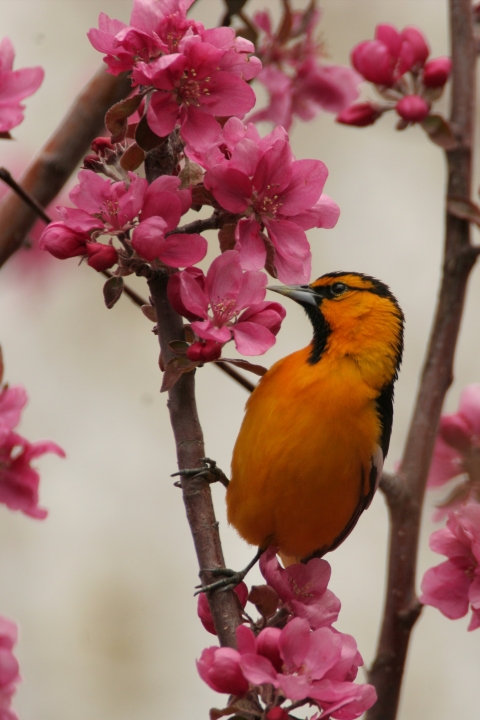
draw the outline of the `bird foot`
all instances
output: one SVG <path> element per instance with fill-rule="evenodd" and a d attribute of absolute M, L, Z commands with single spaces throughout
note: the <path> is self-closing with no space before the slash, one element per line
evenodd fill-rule
<path fill-rule="evenodd" d="M 193 595 L 197 595 L 203 592 L 210 592 L 214 590 L 217 590 L 221 592 L 230 589 L 234 589 L 237 585 L 241 583 L 247 574 L 254 566 L 258 561 L 265 549 L 265 547 L 259 547 L 254 557 L 244 569 L 240 571 L 236 571 L 226 568 L 212 568 L 205 571 L 215 576 L 220 576 L 220 579 L 209 584 L 196 586 L 196 591 Z"/>
<path fill-rule="evenodd" d="M 226 487 L 228 487 L 229 481 L 228 479 L 221 469 L 217 467 L 216 461 L 206 457 L 200 459 L 204 464 L 203 466 L 196 468 L 182 469 L 172 474 L 171 477 L 179 476 L 188 477 L 198 477 L 202 476 L 208 479 L 208 483 L 221 482 Z M 180 483 L 178 480 L 175 485 L 180 487 Z"/>

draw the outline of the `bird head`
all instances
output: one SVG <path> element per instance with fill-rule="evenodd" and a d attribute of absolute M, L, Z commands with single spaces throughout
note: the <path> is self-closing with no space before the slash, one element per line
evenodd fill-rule
<path fill-rule="evenodd" d="M 293 299 L 303 307 L 313 325 L 314 333 L 309 360 L 311 364 L 318 362 L 324 353 L 343 356 L 348 355 L 354 357 L 382 354 L 390 359 L 390 364 L 395 375 L 401 362 L 403 347 L 403 314 L 396 300 L 387 285 L 372 277 L 355 272 L 336 272 L 324 275 L 309 285 L 287 286 L 275 286 L 267 288 Z"/>

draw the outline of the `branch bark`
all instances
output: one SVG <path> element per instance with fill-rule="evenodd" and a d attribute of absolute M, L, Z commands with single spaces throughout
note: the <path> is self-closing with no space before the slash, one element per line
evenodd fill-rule
<path fill-rule="evenodd" d="M 414 411 L 399 472 L 394 480 L 385 484 L 391 521 L 388 576 L 385 610 L 376 658 L 371 669 L 369 678 L 376 688 L 379 700 L 367 714 L 367 720 L 395 720 L 410 635 L 421 609 L 415 593 L 415 577 L 420 521 L 427 477 L 444 398 L 452 380 L 455 349 L 460 327 L 468 278 L 477 256 L 471 244 L 469 222 L 455 217 L 447 210 L 443 273 L 435 317 Z M 472 25 L 472 9 L 470 0 L 450 0 L 450 26 L 453 64 L 451 122 L 458 144 L 456 148 L 446 152 L 448 175 L 447 196 L 454 195 L 470 199 L 473 137 L 473 114 L 475 103 L 475 71 L 476 51 Z"/>
<path fill-rule="evenodd" d="M 94 138 L 103 130 L 105 113 L 113 104 L 126 97 L 130 90 L 130 82 L 124 73 L 116 77 L 108 74 L 103 68 L 96 73 L 77 98 L 60 125 L 25 172 L 19 183 L 24 190 L 35 198 L 41 206 L 46 207 L 58 194 L 79 163 L 87 153 Z M 0 268 L 21 245 L 26 235 L 35 222 L 37 216 L 35 210 L 24 206 L 22 199 L 15 194 L 9 194 L 0 207 Z"/>
<path fill-rule="evenodd" d="M 200 570 L 199 575 L 203 585 L 213 582 L 216 578 L 210 570 L 225 567 L 218 526 L 215 516 L 209 482 L 204 476 L 190 477 L 181 476 L 180 482 L 188 521 L 193 538 Z M 200 467 L 205 454 L 203 434 L 198 416 L 195 394 L 195 370 L 183 374 L 168 392 L 168 407 L 176 445 L 178 469 L 186 469 Z M 185 340 L 183 321 L 169 303 L 167 294 L 168 274 L 163 270 L 155 270 L 147 280 L 157 319 L 157 330 L 161 355 L 164 366 L 176 355 L 170 348 L 171 341 Z M 207 596 L 215 628 L 221 645 L 236 648 L 235 629 L 241 623 L 240 609 L 237 597 L 233 590 L 210 592 Z M 166 153 L 159 156 L 150 156 L 145 164 L 147 181 L 152 182 L 158 176 L 169 173 L 176 163 L 171 163 Z"/>

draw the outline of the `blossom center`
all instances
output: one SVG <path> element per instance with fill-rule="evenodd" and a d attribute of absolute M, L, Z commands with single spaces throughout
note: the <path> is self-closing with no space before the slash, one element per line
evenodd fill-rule
<path fill-rule="evenodd" d="M 191 69 L 192 70 L 185 70 L 181 79 L 179 87 L 177 89 L 177 95 L 180 103 L 183 103 L 187 105 L 192 105 L 195 107 L 199 107 L 201 103 L 201 98 L 211 95 L 207 84 L 210 82 L 210 77 L 205 78 L 202 80 L 197 79 L 195 70 Z"/>
<path fill-rule="evenodd" d="M 211 307 L 214 317 L 214 322 L 218 328 L 226 325 L 231 318 L 236 316 L 236 302 L 234 298 L 223 299 L 215 303 L 211 302 Z"/>

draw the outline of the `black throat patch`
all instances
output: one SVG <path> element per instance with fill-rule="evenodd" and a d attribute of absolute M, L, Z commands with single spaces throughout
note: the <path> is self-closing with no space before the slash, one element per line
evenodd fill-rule
<path fill-rule="evenodd" d="M 331 333 L 331 329 L 321 312 L 320 308 L 309 304 L 304 304 L 303 306 L 313 326 L 314 333 L 312 343 L 312 349 L 308 359 L 309 364 L 316 364 L 321 359 L 326 347 L 328 339 Z"/>

